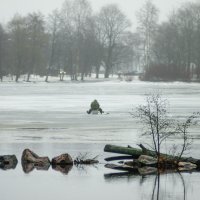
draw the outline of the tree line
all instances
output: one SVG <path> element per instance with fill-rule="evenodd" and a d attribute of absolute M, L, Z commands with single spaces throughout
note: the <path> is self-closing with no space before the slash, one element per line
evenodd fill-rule
<path fill-rule="evenodd" d="M 154 5 L 149 1 L 147 1 L 143 8 L 139 11 L 138 16 L 138 23 L 139 21 L 138 32 L 140 33 L 139 40 L 142 44 L 142 48 L 141 52 L 140 57 L 144 64 L 145 68 L 145 73 L 143 77 L 144 80 L 182 80 L 189 81 L 193 79 L 199 80 L 200 76 L 200 3 L 187 3 L 183 4 L 180 8 L 172 12 L 169 16 L 167 20 L 159 24 L 158 22 L 159 16 L 159 12 L 155 5 Z"/>
<path fill-rule="evenodd" d="M 36 75 L 43 76 L 45 81 L 48 82 L 50 76 L 56 76 L 60 75 L 60 81 L 64 79 L 65 74 L 69 75 L 72 80 L 84 80 L 85 77 L 95 73 L 97 79 L 103 67 L 104 78 L 108 78 L 112 74 L 120 71 L 125 72 L 133 69 L 133 66 L 143 72 L 142 80 L 190 80 L 194 78 L 200 79 L 200 3 L 188 3 L 184 4 L 178 9 L 172 12 L 164 22 L 159 23 L 159 11 L 151 1 L 147 0 L 143 7 L 138 11 L 136 15 L 138 22 L 136 31 L 132 31 L 130 22 L 117 5 L 113 4 L 107 5 L 101 8 L 99 12 L 94 12 L 90 4 L 87 0 L 66 0 L 62 5 L 60 9 L 54 10 L 47 18 L 40 12 L 29 13 L 25 17 L 17 14 L 5 25 L 0 24 L 0 80 L 2 81 L 4 76 L 11 76 L 17 82 L 22 75 L 26 75 L 26 81 L 30 81 L 31 75 Z"/>
<path fill-rule="evenodd" d="M 69 75 L 72 80 L 77 80 L 79 76 L 81 80 L 95 72 L 98 79 L 101 65 L 105 68 L 104 77 L 108 78 L 110 74 L 124 67 L 132 65 L 133 53 L 133 36 L 130 30 L 131 23 L 117 6 L 112 4 L 104 7 L 98 13 L 94 13 L 88 0 L 66 0 L 60 10 L 55 10 L 46 18 L 39 12 L 30 13 L 26 16 L 16 15 L 4 26 L 0 25 L 0 76 L 1 80 L 8 75 L 14 76 L 16 82 L 21 75 L 27 74 L 26 81 L 29 81 L 32 74 L 44 76 L 47 82 L 50 75 L 56 75 L 60 74 L 61 81 L 65 73 Z"/>

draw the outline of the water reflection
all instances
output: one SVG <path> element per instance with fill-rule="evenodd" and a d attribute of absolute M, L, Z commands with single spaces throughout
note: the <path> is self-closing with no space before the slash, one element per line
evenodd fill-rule
<path fill-rule="evenodd" d="M 22 168 L 25 174 L 26 173 L 27 174 L 31 172 L 35 169 L 37 170 L 48 171 L 48 170 L 50 166 L 50 163 L 49 165 L 45 165 L 39 164 L 41 165 L 36 165 L 33 163 L 28 163 L 22 162 L 21 165 L 22 163 Z"/>
<path fill-rule="evenodd" d="M 31 172 L 35 169 L 41 171 L 48 171 L 50 167 L 50 163 L 49 165 L 47 164 L 40 164 L 40 165 L 32 163 L 22 162 L 21 165 L 22 163 L 22 168 L 24 172 L 25 173 L 27 174 Z M 71 169 L 72 169 L 73 165 L 52 165 L 52 169 L 56 171 L 61 172 L 63 174 L 67 175 Z"/>
<path fill-rule="evenodd" d="M 52 165 L 52 169 L 54 169 L 56 171 L 60 172 L 65 175 L 66 175 L 70 172 L 73 167 L 73 165 Z"/>
<path fill-rule="evenodd" d="M 161 193 L 160 191 L 161 185 L 160 178 L 161 180 L 161 175 L 159 172 L 155 177 L 155 179 L 153 189 L 151 200 L 159 200 L 163 199 L 162 191 Z M 181 173 L 177 173 L 176 176 L 173 177 L 177 179 L 180 178 L 180 182 L 182 183 L 182 190 L 183 198 L 181 199 L 186 200 L 186 190 L 187 192 L 186 188 L 185 181 L 182 174 Z"/>
<path fill-rule="evenodd" d="M 135 181 L 139 180 L 140 184 L 140 189 L 141 189 L 140 193 L 145 187 L 144 195 L 146 197 L 141 199 L 157 200 L 163 200 L 165 199 L 172 200 L 176 199 L 187 200 L 187 191 L 186 182 L 182 173 L 175 172 L 167 173 L 161 173 L 157 172 L 157 174 L 152 175 L 142 176 L 138 174 L 125 172 L 120 172 L 122 173 L 114 173 L 104 174 L 104 177 L 105 181 L 109 183 L 120 182 L 123 180 L 127 180 L 129 182 L 131 181 Z"/>

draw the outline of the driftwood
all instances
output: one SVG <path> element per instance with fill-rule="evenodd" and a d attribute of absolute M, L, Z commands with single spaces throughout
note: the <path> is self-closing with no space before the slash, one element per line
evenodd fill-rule
<path fill-rule="evenodd" d="M 124 147 L 112 145 L 106 145 L 104 149 L 105 152 L 117 153 L 119 154 L 130 155 L 134 158 L 132 159 L 138 159 L 140 155 L 144 155 L 143 151 L 140 149 L 138 149 L 130 147 Z"/>
<path fill-rule="evenodd" d="M 4 170 L 13 169 L 15 169 L 18 163 L 18 161 L 15 155 L 3 155 L 5 156 L 0 156 L 0 168 Z"/>
<path fill-rule="evenodd" d="M 100 163 L 99 162 L 99 161 L 94 159 L 90 159 L 82 160 L 83 159 L 77 160 L 77 158 L 74 162 L 75 165 L 92 165 Z"/>
<path fill-rule="evenodd" d="M 100 163 L 98 162 L 100 161 L 96 160 L 98 156 L 92 157 L 94 158 L 89 158 L 89 157 L 88 153 L 83 154 L 81 153 L 75 158 L 74 163 L 76 165 L 92 165 Z"/>
<path fill-rule="evenodd" d="M 137 175 L 141 175 L 142 176 L 147 175 L 156 174 L 158 173 L 158 169 L 154 167 L 146 167 L 148 166 L 139 168 L 137 167 L 133 167 L 126 165 L 120 165 L 110 164 L 106 164 L 105 167 L 110 169 L 124 171 Z"/>
<path fill-rule="evenodd" d="M 63 154 L 61 155 L 56 157 L 52 159 L 52 165 L 73 165 L 73 161 L 72 157 L 68 154 Z"/>
<path fill-rule="evenodd" d="M 105 174 L 104 175 L 105 180 L 116 180 L 114 179 L 118 180 L 116 179 L 129 178 L 133 178 L 131 177 L 135 178 L 137 175 L 137 174 L 129 172 L 119 172 L 115 173 L 111 173 Z"/>
<path fill-rule="evenodd" d="M 105 168 L 116 170 L 124 171 L 128 172 L 132 172 L 136 174 L 138 174 L 138 168 L 137 167 L 133 167 L 128 165 L 121 165 L 111 164 L 107 164 L 106 163 Z"/>
<path fill-rule="evenodd" d="M 105 158 L 105 161 L 110 162 L 111 161 L 124 160 L 132 160 L 133 158 L 133 156 L 114 156 L 116 157 L 111 157 Z"/>
<path fill-rule="evenodd" d="M 183 167 L 171 169 L 166 169 L 162 170 L 155 167 L 147 167 L 149 166 L 141 167 L 132 167 L 125 164 L 123 165 L 110 164 L 106 164 L 105 167 L 109 169 L 121 171 L 125 172 L 127 173 L 116 173 L 117 178 L 120 174 L 128 176 L 139 176 L 152 175 L 161 174 L 165 174 L 180 173 L 186 173 L 199 172 L 199 170 L 194 168 Z M 115 175 L 115 173 L 111 173 L 111 176 L 114 177 Z M 109 177 L 109 174 L 107 174 L 107 177 Z"/>
<path fill-rule="evenodd" d="M 153 151 L 146 149 L 143 145 L 139 145 L 141 149 L 129 147 L 123 147 L 112 145 L 106 145 L 104 149 L 105 152 L 108 152 L 122 154 L 129 155 L 133 156 L 134 159 L 138 159 L 141 155 L 146 155 L 154 157 L 156 157 L 156 153 Z M 168 160 L 177 160 L 181 162 L 189 162 L 197 165 L 198 168 L 200 168 L 200 159 L 196 159 L 191 157 L 183 157 L 179 159 L 179 157 L 174 156 L 165 154 L 161 154 L 161 158 L 162 157 Z"/>
<path fill-rule="evenodd" d="M 48 157 L 40 157 L 36 154 L 30 150 L 29 149 L 25 149 L 23 152 L 21 160 L 22 162 L 22 166 L 23 164 L 27 164 L 31 163 L 35 165 L 33 166 L 37 166 L 39 169 L 39 167 L 44 168 L 48 168 L 50 165 L 50 161 Z"/>

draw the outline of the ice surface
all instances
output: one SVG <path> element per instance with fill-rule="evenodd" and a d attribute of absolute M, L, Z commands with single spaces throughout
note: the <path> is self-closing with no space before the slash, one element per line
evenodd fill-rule
<path fill-rule="evenodd" d="M 138 105 L 144 103 L 145 95 L 150 92 L 156 92 L 160 91 L 170 101 L 170 110 L 174 118 L 182 118 L 196 111 L 200 110 L 200 84 L 196 83 L 155 83 L 134 81 L 129 83 L 116 81 L 95 82 L 73 83 L 68 81 L 61 83 L 57 82 L 51 83 L 38 82 L 34 83 L 18 83 L 6 82 L 0 83 L 0 150 L 1 154 L 16 154 L 19 161 L 23 150 L 28 147 L 40 155 L 52 157 L 65 152 L 70 153 L 73 157 L 77 156 L 79 152 L 90 152 L 92 156 L 99 155 L 100 164 L 96 167 L 87 167 L 81 170 L 75 167 L 70 171 L 68 175 L 64 175 L 51 169 L 47 172 L 41 171 L 34 171 L 29 174 L 24 174 L 20 162 L 15 170 L 4 171 L 0 170 L 1 196 L 4 200 L 8 200 L 12 199 L 21 200 L 27 199 L 32 200 L 38 199 L 39 200 L 69 199 L 78 200 L 82 199 L 93 200 L 111 199 L 120 200 L 125 198 L 129 199 L 142 200 L 151 199 L 155 176 L 144 177 L 140 177 L 132 175 L 110 178 L 106 174 L 114 172 L 103 167 L 105 163 L 104 158 L 110 154 L 103 153 L 103 148 L 106 143 L 114 143 L 122 145 L 135 145 L 141 140 L 140 136 L 141 130 L 136 120 L 131 117 L 130 112 L 134 110 Z M 179 174 L 161 175 L 160 196 L 164 199 L 172 200 L 177 199 L 183 199 L 184 191 L 183 182 Z M 183 174 L 185 182 L 187 199 L 199 200 L 199 187 L 200 181 L 199 173 Z M 104 111 L 110 114 L 96 115 L 87 115 L 86 112 L 94 98 L 99 101 Z M 195 140 L 191 152 L 194 157 L 199 157 L 200 146 L 199 141 L 200 136 L 199 131 L 199 127 L 191 130 Z M 179 143 L 179 140 L 175 140 L 171 143 Z M 145 142 L 149 139 L 145 138 Z"/>
<path fill-rule="evenodd" d="M 86 143 L 131 143 L 137 143 L 141 130 L 138 126 L 138 122 L 130 116 L 130 112 L 134 112 L 134 109 L 140 104 L 144 103 L 145 95 L 154 92 L 160 92 L 170 101 L 170 111 L 175 118 L 180 118 L 191 114 L 192 112 L 200 110 L 200 88 L 198 83 L 183 83 L 179 82 L 169 83 L 155 83 L 135 81 L 130 83 L 117 81 L 104 81 L 106 82 L 87 83 L 72 83 L 68 82 L 46 83 L 42 82 L 34 83 L 0 83 L 0 125 L 1 129 L 0 136 L 1 138 L 0 143 L 11 142 L 39 142 Z M 106 113 L 102 115 L 87 115 L 86 112 L 89 108 L 91 101 L 96 99 L 100 102 L 101 106 Z M 196 129 L 192 129 L 192 133 L 197 138 L 200 136 Z"/>

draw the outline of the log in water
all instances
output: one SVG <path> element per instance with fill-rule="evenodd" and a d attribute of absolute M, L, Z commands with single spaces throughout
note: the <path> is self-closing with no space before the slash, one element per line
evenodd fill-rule
<path fill-rule="evenodd" d="M 143 145 L 139 145 L 141 149 L 130 147 L 124 147 L 112 145 L 106 145 L 104 149 L 105 152 L 116 153 L 120 154 L 129 155 L 133 156 L 134 159 L 138 159 L 141 155 L 146 155 L 154 157 L 156 157 L 156 153 L 157 152 L 146 149 Z M 161 154 L 161 156 L 166 158 L 170 160 L 177 160 L 183 162 L 190 162 L 197 165 L 198 167 L 199 169 L 200 167 L 200 159 L 198 159 L 190 157 L 185 157 L 179 158 L 178 156 L 174 156 L 166 154 Z"/>

